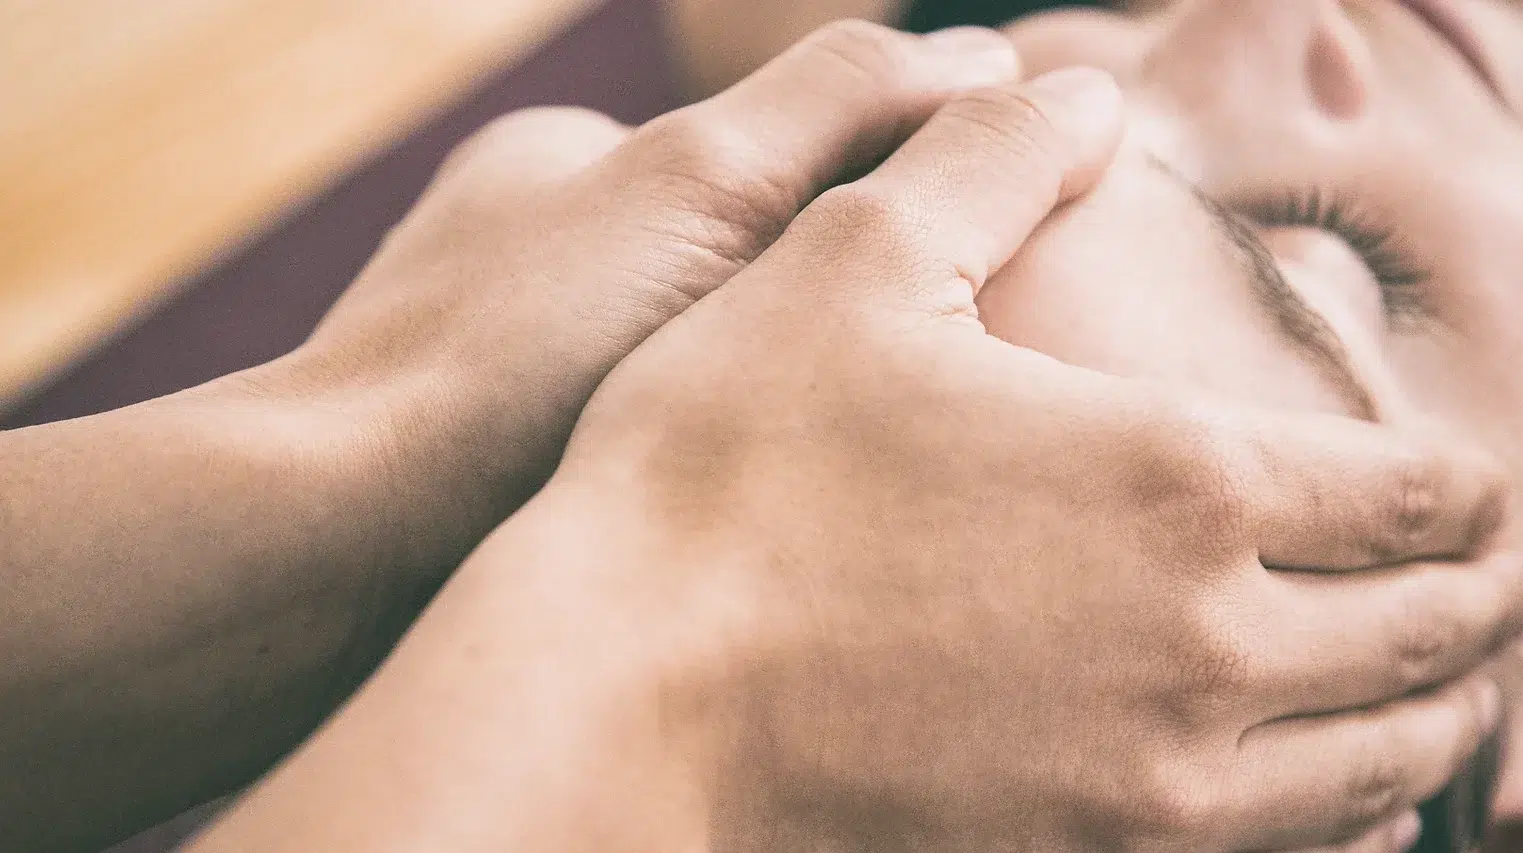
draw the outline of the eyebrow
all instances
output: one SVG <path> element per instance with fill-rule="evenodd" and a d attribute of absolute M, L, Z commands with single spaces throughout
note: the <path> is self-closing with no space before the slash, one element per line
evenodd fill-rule
<path fill-rule="evenodd" d="M 1150 154 L 1146 158 L 1152 167 L 1188 193 L 1207 216 L 1220 236 L 1225 238 L 1255 296 L 1274 319 L 1278 328 L 1298 352 L 1311 361 L 1352 407 L 1355 416 L 1368 421 L 1379 421 L 1379 410 L 1370 389 L 1360 378 L 1341 339 L 1322 314 L 1311 307 L 1296 289 L 1286 281 L 1273 256 L 1254 231 L 1236 215 L 1194 183 L 1157 157 Z"/>

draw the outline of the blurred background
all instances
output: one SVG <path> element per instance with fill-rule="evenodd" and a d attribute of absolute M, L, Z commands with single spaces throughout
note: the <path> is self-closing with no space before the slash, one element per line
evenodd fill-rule
<path fill-rule="evenodd" d="M 526 105 L 583 104 L 635 123 L 677 104 L 658 0 L 0 0 L 0 261 L 0 429 L 97 412 L 178 390 L 282 354 L 304 339 L 455 143 L 494 116 Z"/>

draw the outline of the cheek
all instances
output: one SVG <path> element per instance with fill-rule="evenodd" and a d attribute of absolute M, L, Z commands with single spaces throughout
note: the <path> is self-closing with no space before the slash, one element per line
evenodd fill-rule
<path fill-rule="evenodd" d="M 1434 327 L 1415 334 L 1392 335 L 1387 349 L 1390 361 L 1415 409 L 1442 427 L 1486 448 L 1506 463 L 1516 482 L 1523 483 L 1523 371 L 1516 366 L 1523 362 L 1523 354 L 1493 348 L 1470 330 Z"/>
<path fill-rule="evenodd" d="M 1319 230 L 1308 228 L 1273 228 L 1259 231 L 1263 242 L 1275 256 L 1286 281 L 1334 332 L 1352 370 L 1370 395 L 1378 420 L 1400 424 L 1412 416 L 1414 410 L 1405 388 L 1386 358 L 1390 323 L 1380 284 L 1357 253 L 1341 240 Z"/>
<path fill-rule="evenodd" d="M 1304 411 L 1347 413 L 1347 402 L 1290 346 L 1232 271 L 1199 269 L 1161 257 L 1151 264 L 1145 246 L 1129 247 L 1108 242 L 1101 251 L 1091 242 L 1060 246 L 1054 240 L 1051 251 L 1031 251 L 993 278 L 979 297 L 980 314 L 988 331 L 1000 339 L 1041 352 L 1068 363 L 1114 375 L 1165 381 L 1219 397 Z"/>

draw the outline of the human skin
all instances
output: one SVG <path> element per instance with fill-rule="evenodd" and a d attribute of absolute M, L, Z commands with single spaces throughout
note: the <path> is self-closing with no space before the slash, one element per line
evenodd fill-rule
<path fill-rule="evenodd" d="M 998 340 L 980 322 L 974 296 L 1058 202 L 1080 197 L 1101 175 L 1120 134 L 1119 96 L 1101 76 L 1078 72 L 956 100 L 870 176 L 818 198 L 758 261 L 637 349 L 598 388 L 551 483 L 469 559 L 373 681 L 318 735 L 191 848 L 201 853 L 229 850 L 852 850 L 856 849 L 1254 851 L 1389 835 L 1402 814 L 1439 788 L 1495 721 L 1495 688 L 1469 674 L 1518 629 L 1519 558 L 1502 546 L 1509 493 L 1490 480 L 1487 520 L 1462 531 L 1443 559 L 1362 572 L 1280 571 L 1390 563 L 1386 541 L 1352 533 L 1384 514 L 1407 515 L 1427 501 L 1337 504 L 1311 473 L 1357 466 L 1358 449 L 1391 440 L 1463 447 L 1453 435 L 1404 434 L 1339 416 L 1223 406 L 1176 380 L 1110 377 Z M 1244 335 L 1272 330 L 1235 256 L 1187 188 L 1124 150 L 1115 177 L 1061 215 L 1021 256 L 1034 266 L 1102 254 L 1102 279 L 1114 284 L 1116 257 L 1235 292 Z M 1347 411 L 1345 396 L 1267 333 L 1253 354 L 1279 363 L 1300 407 Z M 1131 227 L 1161 212 L 1188 224 L 1177 242 L 1108 243 L 1080 220 Z M 1291 515 L 1310 489 L 1330 502 L 1316 527 L 1339 544 L 1310 551 Z M 1309 451 L 1321 461 L 1296 473 L 1281 463 Z M 1280 498 L 1248 505 L 1265 488 Z"/>
<path fill-rule="evenodd" d="M 549 110 L 517 114 L 489 128 L 458 152 L 307 345 L 277 362 L 168 398 L 95 417 L 0 434 L 0 768 L 0 850 L 93 850 L 255 778 L 311 731 L 370 670 L 460 559 L 549 476 L 581 407 L 604 374 L 645 336 L 734 273 L 780 233 L 801 205 L 837 178 L 881 157 L 953 91 L 1015 73 L 1008 42 L 987 33 L 953 34 L 939 42 L 894 37 L 894 73 L 868 77 L 854 57 L 885 52 L 848 29 L 827 33 L 728 95 L 631 131 L 588 112 Z M 1471 499 L 1456 494 L 1443 513 L 1473 514 Z"/>
<path fill-rule="evenodd" d="M 1463 0 L 1452 4 L 1476 40 L 1493 87 L 1417 16 L 1393 2 L 1337 3 L 1306 0 L 1194 0 L 1149 17 L 1095 12 L 1042 14 L 1015 23 L 1007 30 L 1036 69 L 1083 63 L 1107 68 L 1126 84 L 1152 149 L 1259 230 L 1289 280 L 1326 311 L 1375 394 L 1381 420 L 1399 425 L 1435 420 L 1455 424 L 1506 462 L 1515 477 L 1523 472 L 1523 380 L 1515 366 L 1523 345 L 1523 292 L 1516 286 L 1523 269 L 1516 247 L 1523 234 L 1523 59 L 1523 4 L 1493 0 Z M 1313 192 L 1337 199 L 1369 227 L 1389 234 L 1380 253 L 1424 274 L 1418 283 L 1384 282 L 1345 240 L 1314 222 L 1297 224 L 1264 203 Z M 1499 821 L 1523 826 L 1523 751 L 1514 749 L 1496 800 Z M 1523 663 L 1512 654 L 1495 665 L 1515 705 L 1523 701 Z M 1039 332 L 1038 349 L 1062 316 L 1028 304 L 1022 331 Z M 1257 393 L 1273 392 L 1273 373 L 1249 386 Z M 1098 365 L 1126 373 L 1127 365 L 1103 359 Z M 1523 728 L 1523 704 L 1509 718 Z M 1225 392 L 1233 382 L 1204 382 Z"/>
<path fill-rule="evenodd" d="M 921 57 L 879 30 L 836 29 L 730 97 L 667 118 L 633 133 L 583 113 L 533 112 L 500 123 L 461 151 L 314 340 L 287 359 L 174 397 L 95 418 L 4 434 L 0 442 L 7 477 L 0 498 L 7 595 L 0 637 L 8 662 L 0 758 L 22 771 L 0 777 L 3 845 L 35 850 L 89 848 L 249 779 L 314 726 L 369 668 L 476 538 L 530 494 L 551 468 L 583 400 L 604 371 L 656 325 L 745 264 L 813 192 L 886 150 L 954 88 L 1010 72 L 1009 53 L 980 53 L 967 39 Z M 1297 500 L 1268 487 L 1242 497 L 1244 506 L 1272 505 L 1287 530 L 1298 530 L 1305 563 L 1344 567 L 1455 551 L 1494 505 L 1496 484 L 1460 451 L 1380 433 L 1329 468 L 1321 443 L 1296 444 L 1303 427 L 1264 425 L 1259 440 L 1297 448 L 1281 464 L 1305 476 Z M 1158 430 L 1197 431 L 1195 419 L 1170 409 L 1156 413 Z M 1347 523 L 1325 539 L 1317 521 L 1327 514 Z M 1191 565 L 1202 559 L 1182 543 L 1170 564 Z M 1434 497 L 1408 513 L 1412 494 Z M 1187 464 L 1214 469 L 1208 454 Z"/>
<path fill-rule="evenodd" d="M 1126 83 L 1157 153 L 1249 220 L 1312 190 L 1350 200 L 1358 215 L 1395 237 L 1387 248 L 1433 276 L 1422 287 L 1388 287 L 1396 333 L 1357 332 L 1349 348 L 1365 355 L 1370 382 L 1382 388 L 1380 417 L 1404 425 L 1426 416 L 1468 424 L 1467 430 L 1506 457 L 1515 476 L 1522 470 L 1523 400 L 1516 372 L 1508 369 L 1520 345 L 1510 319 L 1521 315 L 1510 284 L 1518 275 L 1514 246 L 1523 229 L 1523 212 L 1514 199 L 1523 179 L 1518 113 L 1523 96 L 1523 4 L 1506 0 L 1459 0 L 1453 3 L 1477 38 L 1501 98 L 1487 93 L 1451 50 L 1394 2 L 1184 0 L 1153 3 L 1132 13 L 1069 9 L 1028 17 L 1007 28 L 1033 72 L 1078 64 L 1106 68 Z M 1380 316 L 1370 271 L 1335 233 L 1272 223 L 1265 236 L 1292 278 L 1330 263 L 1343 265 L 1337 292 L 1323 285 L 1312 295 L 1336 315 L 1351 313 L 1367 328 Z M 1191 349 L 1214 358 L 1224 341 L 1210 340 L 1217 324 L 1201 322 L 1192 329 L 1192 348 L 1180 347 L 1169 321 L 1147 331 L 1123 326 L 1113 338 L 1124 345 L 1153 339 L 1153 363 L 1171 352 L 1176 373 Z M 1277 372 L 1259 360 L 1261 378 L 1246 380 L 1238 363 L 1198 365 L 1194 383 L 1232 394 L 1273 390 Z M 753 39 L 755 28 L 726 30 L 693 33 L 689 48 L 704 62 L 729 63 L 747 54 L 722 48 L 725 39 Z M 1497 801 L 1500 819 L 1523 825 L 1523 750 L 1515 750 Z M 1017 327 L 1043 352 L 1050 334 L 1073 323 L 1073 310 L 1028 309 Z M 1139 368 L 1133 355 L 1112 360 L 1095 339 L 1077 353 L 1060 334 L 1052 348 L 1081 362 L 1125 372 Z M 1140 316 L 1159 318 L 1162 299 L 1129 291 L 1118 296 L 1107 281 L 1095 300 L 1133 299 Z M 686 17 L 724 24 L 723 3 L 696 0 L 678 4 Z M 1523 682 L 1523 664 L 1502 659 L 1496 670 L 1506 682 Z M 1330 401 L 1276 400 L 1270 400 L 1325 409 Z M 1516 743 L 1523 737 L 1523 713 L 1513 713 Z M 1523 703 L 1523 683 L 1508 691 Z M 1438 298 L 1442 306 L 1409 304 Z"/>

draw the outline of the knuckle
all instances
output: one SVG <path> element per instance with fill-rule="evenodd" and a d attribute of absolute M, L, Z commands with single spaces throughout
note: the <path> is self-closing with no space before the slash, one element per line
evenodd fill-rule
<path fill-rule="evenodd" d="M 629 130 L 609 117 L 591 110 L 571 107 L 537 107 L 513 112 L 493 119 L 454 148 L 436 170 L 428 195 L 442 194 L 466 216 L 495 216 L 510 210 L 592 164 L 622 143 Z"/>
<path fill-rule="evenodd" d="M 1160 537 L 1167 554 L 1188 554 L 1193 561 L 1206 561 L 1206 568 L 1219 569 L 1224 565 L 1238 565 L 1247 551 L 1250 506 L 1228 442 L 1218 429 L 1182 408 L 1175 415 L 1150 413 L 1147 422 L 1136 430 L 1127 446 L 1121 467 L 1128 494 Z"/>
<path fill-rule="evenodd" d="M 1398 688 L 1409 689 L 1426 686 L 1442 675 L 1442 667 L 1452 651 L 1460 645 L 1464 631 L 1460 621 L 1430 595 L 1415 590 L 1407 597 L 1399 612 L 1400 623 L 1391 634 L 1394 638 L 1391 658 L 1397 665 Z"/>
<path fill-rule="evenodd" d="M 1478 507 L 1474 515 L 1472 528 L 1468 531 L 1470 540 L 1479 543 L 1489 543 L 1505 525 L 1515 504 L 1516 490 L 1514 482 L 1499 462 L 1489 459 L 1483 463 L 1482 478 L 1484 482 Z"/>
<path fill-rule="evenodd" d="M 572 106 L 536 106 L 522 109 L 500 116 L 487 124 L 479 133 L 487 144 L 494 140 L 509 139 L 521 133 L 555 132 L 569 134 L 596 133 L 600 134 L 616 132 L 621 126 L 607 115 L 588 108 Z"/>
<path fill-rule="evenodd" d="M 1446 782 L 1460 772 L 1490 733 L 1483 702 L 1479 690 L 1467 690 L 1461 703 L 1462 707 L 1456 709 L 1452 740 L 1442 775 Z"/>
<path fill-rule="evenodd" d="M 505 142 L 513 138 L 519 129 L 516 113 L 510 113 L 494 118 L 468 136 L 450 152 L 445 162 L 445 169 L 462 168 L 489 156 L 503 147 Z"/>
<path fill-rule="evenodd" d="M 688 107 L 652 121 L 638 131 L 630 158 L 654 197 L 663 200 L 686 217 L 693 235 L 717 256 L 734 265 L 746 264 L 780 235 L 799 208 L 798 191 L 786 181 L 771 175 L 756 145 L 721 118 Z"/>
<path fill-rule="evenodd" d="M 1371 550 L 1376 562 L 1393 562 L 1411 555 L 1434 527 L 1439 517 L 1442 475 L 1434 463 L 1414 453 L 1399 460 L 1388 493 Z"/>
<path fill-rule="evenodd" d="M 1254 663 L 1257 645 L 1250 632 L 1219 617 L 1214 617 L 1176 631 L 1169 641 L 1172 647 L 1170 655 L 1176 662 L 1172 678 L 1166 682 L 1166 692 L 1160 697 L 1166 720 L 1182 735 L 1189 736 L 1218 727 L 1223 719 L 1239 707 L 1242 697 L 1251 690 L 1254 678 Z"/>
<path fill-rule="evenodd" d="M 1523 573 L 1511 569 L 1506 579 L 1496 584 L 1494 594 L 1487 595 L 1479 609 L 1484 615 L 1484 652 L 1488 658 L 1503 652 L 1518 639 L 1523 630 L 1523 586 L 1518 582 Z"/>
<path fill-rule="evenodd" d="M 752 169 L 754 147 L 731 127 L 730 123 L 716 119 L 697 107 L 689 107 L 666 114 L 647 123 L 637 133 L 641 158 L 648 163 L 659 164 L 663 171 L 698 177 L 721 176 L 747 173 Z"/>
<path fill-rule="evenodd" d="M 1221 804 L 1208 785 L 1203 783 L 1201 774 L 1189 771 L 1177 761 L 1167 761 L 1156 767 L 1150 778 L 1138 788 L 1127 822 L 1135 829 L 1138 837 L 1168 839 L 1176 846 L 1182 839 L 1203 839 L 1210 834 L 1210 829 L 1221 816 Z"/>
<path fill-rule="evenodd" d="M 819 61 L 824 67 L 821 72 L 827 76 L 845 75 L 857 81 L 876 86 L 894 86 L 903 81 L 908 60 L 909 42 L 903 34 L 888 27 L 862 20 L 849 19 L 834 22 L 819 29 L 804 41 L 804 54 L 812 61 Z"/>
<path fill-rule="evenodd" d="M 1343 788 L 1343 817 L 1341 830 L 1352 837 L 1368 830 L 1391 818 L 1401 809 L 1410 805 L 1408 793 L 1411 784 L 1406 767 L 1394 751 L 1378 749 L 1368 742 L 1351 763 Z"/>
<path fill-rule="evenodd" d="M 832 234 L 843 237 L 846 244 L 860 247 L 863 241 L 878 245 L 891 245 L 902 249 L 919 243 L 926 231 L 926 225 L 907 202 L 857 182 L 832 188 L 822 195 L 807 210 L 809 227 L 822 227 Z"/>
<path fill-rule="evenodd" d="M 1233 628 L 1225 628 L 1208 632 L 1198 648 L 1193 676 L 1193 685 L 1197 694 L 1208 697 L 1231 697 L 1241 695 L 1249 684 L 1253 646 L 1244 636 L 1244 632 Z"/>
<path fill-rule="evenodd" d="M 1443 724 L 1433 727 L 1434 731 L 1443 733 L 1432 736 L 1444 747 L 1440 777 L 1446 781 L 1454 776 L 1472 756 L 1481 743 L 1489 734 L 1485 696 L 1486 692 L 1478 682 L 1448 691 L 1440 701 L 1440 711 L 1448 717 Z M 1417 791 L 1422 794 L 1428 791 Z"/>

